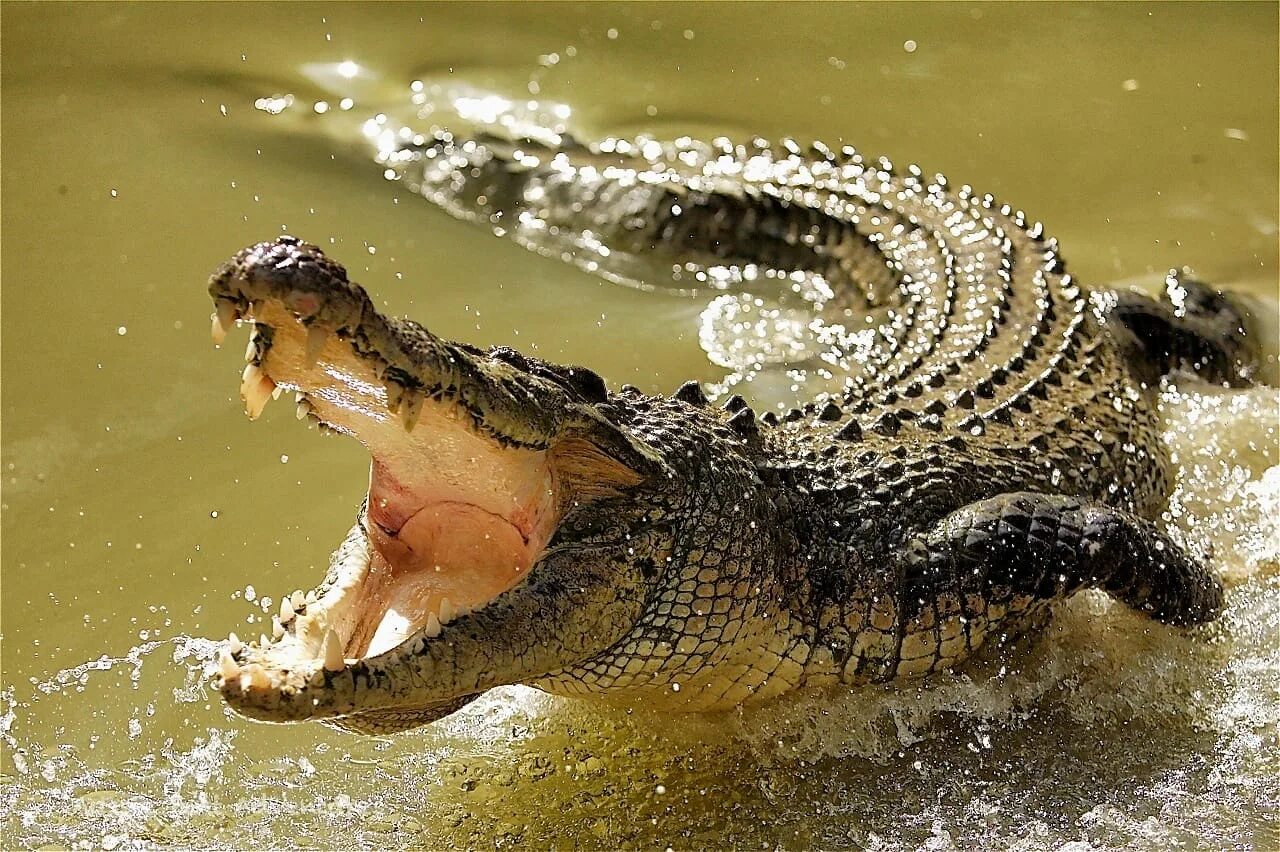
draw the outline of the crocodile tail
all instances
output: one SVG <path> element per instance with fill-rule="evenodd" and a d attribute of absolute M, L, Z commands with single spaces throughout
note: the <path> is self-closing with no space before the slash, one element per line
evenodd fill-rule
<path fill-rule="evenodd" d="M 1171 270 L 1166 279 L 1164 292 L 1158 302 L 1140 293 L 1116 293 L 1116 302 L 1108 313 L 1108 319 L 1121 327 L 1123 344 L 1132 367 L 1143 380 L 1153 384 L 1163 375 L 1178 370 L 1192 372 L 1211 382 L 1233 386 L 1246 386 L 1254 383 L 1263 361 L 1263 311 L 1244 297 L 1218 290 L 1192 277 L 1188 270 Z"/>

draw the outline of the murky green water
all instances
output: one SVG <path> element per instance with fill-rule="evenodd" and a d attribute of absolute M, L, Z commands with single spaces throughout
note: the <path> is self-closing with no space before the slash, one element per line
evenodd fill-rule
<path fill-rule="evenodd" d="M 236 248 L 286 230 L 323 244 L 396 312 L 410 313 L 444 336 L 524 348 L 654 390 L 721 375 L 698 346 L 699 300 L 614 286 L 451 219 L 383 179 L 351 132 L 366 115 L 406 101 L 411 80 L 566 102 L 583 132 L 820 137 L 925 165 L 1024 207 L 1058 236 L 1075 275 L 1088 282 L 1155 282 L 1169 265 L 1189 263 L 1213 281 L 1274 298 L 1277 279 L 1277 13 L 1274 4 L 1193 6 L 552 6 L 63 6 L 3 6 L 3 489 L 0 731 L 3 846 L 350 846 L 825 847 L 1280 847 L 1280 460 L 1275 389 L 1217 394 L 1185 382 L 1166 396 L 1170 438 L 1182 465 L 1170 519 L 1195 545 L 1210 546 L 1231 592 L 1224 621 L 1190 641 L 1086 595 L 1071 602 L 1046 638 L 936 682 L 791 701 L 721 720 L 620 715 L 518 689 L 498 691 L 437 727 L 387 740 L 359 739 L 316 726 L 280 729 L 227 718 L 203 678 L 215 635 L 257 633 L 263 597 L 312 584 L 352 518 L 367 479 L 363 450 L 301 429 L 283 406 L 250 425 L 236 400 L 239 359 L 208 345 L 207 273 Z M 267 116 L 253 101 L 284 92 L 331 111 Z M 364 69 L 348 80 L 335 65 L 347 59 Z"/>

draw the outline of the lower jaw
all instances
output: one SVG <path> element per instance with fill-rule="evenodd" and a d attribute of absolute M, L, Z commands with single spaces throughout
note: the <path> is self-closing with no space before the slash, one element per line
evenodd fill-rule
<path fill-rule="evenodd" d="M 475 700 L 480 695 L 476 694 L 447 700 L 441 702 L 413 708 L 381 709 L 362 711 L 320 720 L 331 727 L 348 732 L 369 735 L 379 735 L 395 733 L 435 722 L 455 712 Z"/>
<path fill-rule="evenodd" d="M 347 658 L 343 638 L 351 635 L 357 623 L 358 609 L 354 606 L 369 575 L 373 550 L 363 526 L 357 523 L 334 555 L 326 579 L 310 592 L 297 591 L 282 596 L 279 613 L 272 618 L 272 632 L 256 641 L 242 642 L 233 633 L 219 654 L 218 671 L 223 693 L 232 706 L 256 718 L 263 718 L 257 705 L 277 705 L 280 697 L 271 693 L 293 693 L 320 688 L 326 677 L 360 661 Z"/>
<path fill-rule="evenodd" d="M 448 623 L 485 604 L 523 578 L 528 569 L 528 544 L 511 523 L 478 509 L 478 516 L 491 525 L 474 537 L 487 544 L 469 560 L 455 548 L 451 553 L 433 552 L 427 543 L 451 540 L 444 534 L 451 519 L 456 527 L 460 511 L 456 507 L 448 513 L 419 512 L 411 518 L 416 537 L 427 526 L 440 527 L 432 534 L 414 538 L 423 559 L 405 562 L 404 553 L 387 555 L 399 541 L 363 520 L 354 527 L 335 554 L 325 581 L 309 593 L 285 594 L 270 637 L 246 644 L 233 637 L 219 655 L 219 672 L 224 698 L 240 714 L 264 721 L 300 721 L 369 713 L 380 714 L 384 727 L 394 718 L 425 725 L 434 710 L 442 717 L 470 699 L 452 698 L 415 710 L 360 710 L 346 687 L 366 661 L 373 662 L 406 644 L 435 639 Z M 512 570 L 496 572 L 483 556 L 496 550 L 513 560 Z M 441 564 L 433 562 L 439 556 L 452 556 Z"/>

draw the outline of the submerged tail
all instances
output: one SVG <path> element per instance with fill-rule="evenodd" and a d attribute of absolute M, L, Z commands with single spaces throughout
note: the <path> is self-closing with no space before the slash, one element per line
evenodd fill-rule
<path fill-rule="evenodd" d="M 1117 302 L 1108 313 L 1108 320 L 1119 325 L 1123 344 L 1132 367 L 1143 380 L 1153 385 L 1162 376 L 1175 370 L 1193 372 L 1211 382 L 1244 387 L 1255 382 L 1263 359 L 1261 323 L 1255 307 L 1245 299 L 1211 287 L 1193 278 L 1187 270 L 1172 270 L 1166 278 L 1165 292 L 1159 301 L 1138 293 L 1117 292 Z"/>

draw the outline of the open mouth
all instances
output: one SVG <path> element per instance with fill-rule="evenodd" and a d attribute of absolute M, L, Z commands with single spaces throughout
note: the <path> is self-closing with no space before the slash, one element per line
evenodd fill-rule
<path fill-rule="evenodd" d="M 214 297 L 213 338 L 220 341 L 237 320 L 252 324 L 240 394 L 251 419 L 286 390 L 295 396 L 297 417 L 356 438 L 372 456 L 368 497 L 356 524 L 334 556 L 327 577 L 315 590 L 284 595 L 270 634 L 248 644 L 232 635 L 218 657 L 219 686 L 230 704 L 245 715 L 275 721 L 336 716 L 358 711 L 357 691 L 387 674 L 389 659 L 415 654 L 528 578 L 570 502 L 588 492 L 635 483 L 637 476 L 591 441 L 576 436 L 565 413 L 581 408 L 571 384 L 561 387 L 468 347 L 439 340 L 414 323 L 381 317 L 364 292 L 316 248 L 288 237 L 245 250 L 215 276 L 209 288 Z"/>

